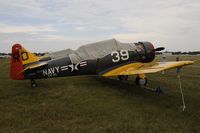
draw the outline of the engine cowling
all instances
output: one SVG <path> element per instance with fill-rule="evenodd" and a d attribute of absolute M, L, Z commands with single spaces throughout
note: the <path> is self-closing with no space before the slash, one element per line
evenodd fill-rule
<path fill-rule="evenodd" d="M 148 42 L 139 42 L 135 44 L 137 45 L 136 46 L 140 47 L 143 49 L 137 53 L 140 54 L 141 57 L 141 61 L 144 63 L 153 61 L 155 58 L 155 49 L 152 43 Z"/>

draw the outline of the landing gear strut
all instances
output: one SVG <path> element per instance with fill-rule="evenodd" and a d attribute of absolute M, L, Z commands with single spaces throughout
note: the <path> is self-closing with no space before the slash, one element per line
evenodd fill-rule
<path fill-rule="evenodd" d="M 142 86 L 146 86 L 147 82 L 147 80 L 146 76 L 142 74 L 143 75 L 137 75 L 136 80 L 135 78 L 135 83 L 138 85 Z"/>
<path fill-rule="evenodd" d="M 128 75 L 119 75 L 118 78 L 120 80 L 128 80 Z"/>
<path fill-rule="evenodd" d="M 31 80 L 31 86 L 32 88 L 36 88 L 38 86 L 36 82 L 32 79 Z"/>

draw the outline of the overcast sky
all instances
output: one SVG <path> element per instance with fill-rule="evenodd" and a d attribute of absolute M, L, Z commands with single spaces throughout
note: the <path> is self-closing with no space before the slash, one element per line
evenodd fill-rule
<path fill-rule="evenodd" d="M 62 50 L 63 49 L 70 48 L 75 49 L 84 44 L 107 39 L 114 38 L 122 42 L 127 42 L 150 41 L 156 46 L 164 46 L 168 50 L 178 51 L 180 50 L 185 51 L 200 50 L 200 0 L 122 0 L 46 0 L 0 0 L 0 52 L 10 52 L 13 43 L 18 42 L 31 51 L 38 52 Z"/>

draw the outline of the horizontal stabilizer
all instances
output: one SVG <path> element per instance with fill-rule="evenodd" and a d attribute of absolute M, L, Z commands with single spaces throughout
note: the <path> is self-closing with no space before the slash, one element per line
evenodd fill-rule
<path fill-rule="evenodd" d="M 28 66 L 20 72 L 18 73 L 26 72 L 24 71 L 28 70 L 41 67 L 44 66 L 48 65 L 47 64 L 47 62 L 38 62 L 34 64 Z"/>

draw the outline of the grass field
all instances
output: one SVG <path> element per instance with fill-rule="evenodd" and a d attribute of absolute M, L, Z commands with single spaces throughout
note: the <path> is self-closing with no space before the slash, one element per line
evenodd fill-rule
<path fill-rule="evenodd" d="M 4 133 L 11 132 L 29 132 L 33 133 L 40 132 L 93 132 L 117 132 L 152 133 L 200 133 L 200 62 L 182 69 L 182 81 L 187 109 L 183 113 L 181 106 L 182 102 L 178 84 L 178 80 L 176 77 L 175 70 L 170 70 L 162 77 L 160 73 L 148 75 L 148 86 L 155 87 L 161 84 L 165 89 L 165 94 L 158 94 L 142 89 L 134 84 L 134 76 L 127 81 L 120 81 L 99 77 L 86 76 L 80 77 L 68 77 L 51 79 L 39 80 L 35 81 L 40 85 L 37 89 L 32 89 L 30 86 L 30 81 L 13 81 L 9 79 L 9 60 L 0 60 L 0 132 Z M 184 59 L 195 59 L 200 58 L 196 56 L 192 57 L 181 57 Z"/>

